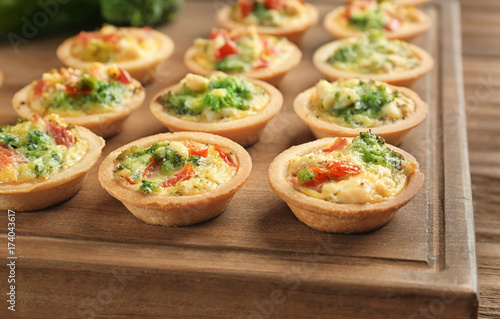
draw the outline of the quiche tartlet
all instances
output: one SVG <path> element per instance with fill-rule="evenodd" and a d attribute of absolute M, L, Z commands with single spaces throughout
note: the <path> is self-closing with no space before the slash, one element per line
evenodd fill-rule
<path fill-rule="evenodd" d="M 409 131 L 420 124 L 426 117 L 428 110 L 427 104 L 413 91 L 407 88 L 397 87 L 380 82 L 371 80 L 350 79 L 348 80 L 341 80 L 331 83 L 321 79 L 315 86 L 299 94 L 294 101 L 294 108 L 299 118 L 307 124 L 316 138 L 331 137 L 357 137 L 360 131 L 369 131 L 382 137 L 388 144 L 399 145 Z"/>
<path fill-rule="evenodd" d="M 271 36 L 258 34 L 254 25 L 245 29 L 228 31 L 223 29 L 212 29 L 209 39 L 196 39 L 193 46 L 187 50 L 184 57 L 185 65 L 194 73 L 206 76 L 216 70 L 235 75 L 243 75 L 247 77 L 268 82 L 274 85 L 278 85 L 284 75 L 299 64 L 302 54 L 298 47 L 284 38 L 279 38 Z"/>
<path fill-rule="evenodd" d="M 30 211 L 42 209 L 64 201 L 76 194 L 82 187 L 88 170 L 92 167 L 101 155 L 101 151 L 104 146 L 104 140 L 85 128 L 72 125 L 66 125 L 59 116 L 53 114 L 42 118 L 35 114 L 32 120 L 19 120 L 17 124 L 11 126 L 7 125 L 0 128 L 0 210 Z"/>
<path fill-rule="evenodd" d="M 34 113 L 43 116 L 52 113 L 58 114 L 68 123 L 83 126 L 103 137 L 108 137 L 116 134 L 123 129 L 123 125 L 128 116 L 144 102 L 145 92 L 140 82 L 131 78 L 127 71 L 115 65 L 108 66 L 95 62 L 85 69 L 61 68 L 43 74 L 41 79 L 34 81 L 19 91 L 14 95 L 12 103 L 16 112 L 23 118 L 31 118 Z"/>
<path fill-rule="evenodd" d="M 391 39 L 409 40 L 425 32 L 430 28 L 431 22 L 430 18 L 423 12 L 415 7 L 399 6 L 387 1 L 379 2 L 373 0 L 371 1 L 356 1 L 346 6 L 340 6 L 329 13 L 325 16 L 323 24 L 324 28 L 330 33 L 337 38 L 343 38 L 360 36 L 369 31 L 378 30 L 382 32 L 386 38 Z"/>
<path fill-rule="evenodd" d="M 84 68 L 89 66 L 92 62 L 109 63 L 115 63 L 120 67 L 128 71 L 132 77 L 144 82 L 152 80 L 151 74 L 155 69 L 157 65 L 168 58 L 173 52 L 174 48 L 174 44 L 170 37 L 149 27 L 140 28 L 126 27 L 117 27 L 110 25 L 105 25 L 100 30 L 91 32 L 82 31 L 77 35 L 64 41 L 57 49 L 57 57 L 66 65 L 75 68 Z"/>
<path fill-rule="evenodd" d="M 431 71 L 434 64 L 433 58 L 424 50 L 414 45 L 402 41 L 385 39 L 380 33 L 370 33 L 369 35 L 357 38 L 351 38 L 334 41 L 326 44 L 317 49 L 313 56 L 313 62 L 316 68 L 332 81 L 339 79 L 358 78 L 375 80 L 399 86 L 410 86 L 417 80 Z"/>
<path fill-rule="evenodd" d="M 229 30 L 238 29 L 250 25 L 255 25 L 259 34 L 264 34 L 279 37 L 285 37 L 298 45 L 304 33 L 318 21 L 318 10 L 312 5 L 300 0 L 239 0 L 235 5 L 224 7 L 217 12 L 216 17 L 217 23 L 221 26 Z"/>
<path fill-rule="evenodd" d="M 275 193 L 286 202 L 297 218 L 310 227 L 322 231 L 337 233 L 359 233 L 371 231 L 383 226 L 391 220 L 397 211 L 415 196 L 423 185 L 424 176 L 419 170 L 419 166 L 414 157 L 400 149 L 386 144 L 383 139 L 368 132 L 361 132 L 359 136 L 353 139 L 339 138 L 325 138 L 290 148 L 279 155 L 271 164 L 268 172 L 270 184 Z"/>
<path fill-rule="evenodd" d="M 111 195 L 121 201 L 133 215 L 147 223 L 168 226 L 181 226 L 199 223 L 215 217 L 223 212 L 234 195 L 243 185 L 249 176 L 252 165 L 251 158 L 243 147 L 225 138 L 211 134 L 195 132 L 162 133 L 161 134 L 140 139 L 124 146 L 110 153 L 100 166 L 99 177 L 101 184 Z"/>
<path fill-rule="evenodd" d="M 177 84 L 167 88 L 156 95 L 151 102 L 150 108 L 154 116 L 171 131 L 197 131 L 215 134 L 228 138 L 245 147 L 256 143 L 266 125 L 281 109 L 283 102 L 282 94 L 274 87 L 266 82 L 227 75 L 219 72 L 213 74 L 208 78 L 199 75 L 189 74 Z"/>
<path fill-rule="evenodd" d="M 389 1 L 396 5 L 407 7 L 418 7 L 423 5 L 429 2 L 429 0 L 378 0 L 379 3 L 386 1 Z M 345 2 L 351 3 L 357 1 L 365 1 L 363 0 L 345 0 Z"/>

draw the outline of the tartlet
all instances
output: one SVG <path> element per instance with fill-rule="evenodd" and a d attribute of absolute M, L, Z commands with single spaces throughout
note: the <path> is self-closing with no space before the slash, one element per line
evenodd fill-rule
<path fill-rule="evenodd" d="M 398 6 L 388 2 L 383 2 L 379 4 L 375 1 L 362 1 L 345 6 L 341 6 L 328 13 L 325 17 L 323 23 L 324 28 L 337 39 L 364 35 L 365 32 L 376 29 L 381 30 L 386 38 L 391 39 L 409 40 L 425 32 L 430 28 L 431 20 L 425 13 L 420 10 L 413 7 L 402 6 Z"/>
<path fill-rule="evenodd" d="M 298 0 L 288 0 L 283 2 L 265 1 L 254 1 L 240 0 L 235 5 L 229 6 L 225 6 L 216 13 L 216 21 L 222 27 L 230 30 L 242 28 L 242 27 L 255 24 L 259 34 L 264 34 L 279 37 L 285 37 L 296 44 L 299 44 L 305 32 L 317 23 L 318 19 L 318 10 L 311 4 Z M 260 12 L 265 12 L 258 15 L 255 15 L 256 8 Z"/>
<path fill-rule="evenodd" d="M 154 97 L 150 105 L 151 111 L 156 118 L 171 131 L 197 131 L 215 134 L 228 138 L 245 147 L 253 144 L 258 141 L 261 134 L 266 125 L 281 109 L 283 102 L 282 94 L 273 86 L 262 81 L 230 76 L 222 73 L 217 73 L 208 78 L 192 74 L 188 74 L 182 81 L 163 90 Z M 194 95 L 193 100 L 202 105 L 196 112 L 184 105 L 181 109 L 179 101 L 175 101 L 176 91 L 179 95 L 188 88 L 188 95 Z M 217 104 L 217 108 L 208 104 L 215 94 L 219 94 L 222 89 L 224 94 L 211 103 Z M 244 98 L 251 93 L 251 98 Z"/>
<path fill-rule="evenodd" d="M 284 38 L 280 38 L 258 34 L 254 25 L 245 29 L 229 31 L 222 29 L 212 29 L 209 39 L 196 39 L 193 46 L 187 50 L 184 56 L 184 62 L 191 72 L 206 76 L 210 75 L 214 71 L 222 71 L 232 75 L 243 75 L 249 78 L 265 81 L 276 86 L 278 85 L 285 74 L 298 65 L 302 57 L 302 53 L 298 47 Z M 245 55 L 240 55 L 241 51 L 245 51 Z"/>
<path fill-rule="evenodd" d="M 75 68 L 84 68 L 89 66 L 92 62 L 113 63 L 128 71 L 132 77 L 137 79 L 142 82 L 147 82 L 153 80 L 153 74 L 157 65 L 171 56 L 174 50 L 174 44 L 171 38 L 164 34 L 147 27 L 142 28 L 124 27 L 117 27 L 110 25 L 105 25 L 99 31 L 89 32 L 82 31 L 77 35 L 66 40 L 58 47 L 56 52 L 59 59 L 66 65 Z M 126 41 L 127 45 L 122 42 Z"/>
<path fill-rule="evenodd" d="M 417 93 L 407 88 L 394 86 L 379 82 L 368 80 L 351 79 L 330 84 L 322 79 L 316 86 L 303 91 L 295 98 L 293 106 L 298 117 L 309 126 L 316 138 L 331 137 L 357 137 L 360 131 L 369 131 L 380 136 L 388 143 L 394 145 L 399 145 L 409 131 L 420 124 L 426 117 L 428 110 L 427 104 L 421 100 Z M 375 88 L 364 95 L 353 92 L 352 88 L 359 88 L 362 87 Z M 329 98 L 328 105 L 324 98 Z M 368 102 L 374 104 L 369 106 Z"/>
<path fill-rule="evenodd" d="M 389 0 L 389 1 L 400 6 L 409 7 L 418 7 L 423 5 L 429 2 L 431 0 Z M 352 1 L 354 0 L 345 0 L 345 2 L 350 3 L 354 2 Z M 388 0 L 379 0 L 379 2 L 386 1 Z"/>
<path fill-rule="evenodd" d="M 101 164 L 99 172 L 100 183 L 111 195 L 121 201 L 133 215 L 147 223 L 168 226 L 183 226 L 199 223 L 215 217 L 223 212 L 236 192 L 241 188 L 249 176 L 252 165 L 251 158 L 244 148 L 228 139 L 216 135 L 197 132 L 177 132 L 160 134 L 143 138 L 123 146 L 109 154 Z M 138 157 L 147 163 L 136 163 Z M 212 171 L 206 168 L 212 166 Z"/>
<path fill-rule="evenodd" d="M 127 71 L 114 65 L 106 66 L 96 62 L 83 70 L 68 68 L 54 69 L 48 73 L 44 73 L 41 79 L 34 81 L 16 93 L 13 98 L 12 103 L 15 111 L 22 117 L 28 119 L 34 114 L 42 116 L 52 113 L 62 116 L 65 122 L 86 127 L 96 134 L 104 138 L 112 136 L 122 131 L 124 123 L 131 113 L 141 106 L 145 97 L 145 91 L 140 82 L 131 78 Z"/>
<path fill-rule="evenodd" d="M 393 85 L 411 87 L 415 81 L 422 77 L 431 71 L 434 65 L 433 57 L 423 49 L 415 45 L 397 40 L 388 40 L 373 33 L 365 37 L 355 38 L 349 38 L 330 42 L 325 44 L 316 50 L 313 56 L 313 62 L 316 68 L 330 80 L 355 78 L 370 79 L 391 84 Z M 339 53 L 340 57 L 345 56 L 343 51 L 347 51 L 350 54 L 358 54 L 347 48 L 351 48 L 355 46 L 364 49 L 360 54 L 362 59 L 367 61 L 362 63 L 357 60 L 352 62 L 344 63 L 346 67 L 340 68 L 334 66 L 335 62 L 331 62 L 332 57 Z M 385 51 L 390 46 L 396 48 L 400 47 L 402 52 L 397 54 L 393 53 L 387 55 L 387 63 L 381 64 L 380 61 L 371 61 L 373 55 L 380 59 L 381 54 L 376 54 L 375 47 Z M 371 65 L 378 66 L 382 66 L 385 68 L 370 70 Z M 410 56 L 402 60 L 403 54 Z M 366 68 L 362 67 L 363 64 L 368 64 Z M 348 59 L 353 58 L 349 56 Z"/>
<path fill-rule="evenodd" d="M 87 172 L 99 158 L 104 144 L 104 140 L 87 129 L 82 127 L 67 125 L 56 115 L 51 115 L 42 119 L 35 114 L 33 121 L 22 121 L 14 126 L 5 126 L 0 131 L 0 185 L 0 210 L 30 211 L 42 209 L 62 202 L 72 197 L 82 188 Z"/>
<path fill-rule="evenodd" d="M 327 232 L 351 234 L 367 232 L 380 228 L 389 222 L 398 210 L 412 199 L 423 186 L 424 176 L 419 170 L 414 157 L 404 151 L 388 144 L 389 149 L 395 151 L 405 158 L 403 169 L 407 175 L 404 186 L 397 195 L 373 202 L 363 202 L 363 198 L 372 198 L 373 189 L 369 187 L 381 179 L 375 178 L 366 185 L 363 181 L 359 184 L 359 178 L 365 178 L 365 171 L 361 171 L 358 167 L 342 160 L 335 160 L 335 165 L 325 164 L 326 168 L 313 170 L 309 168 L 299 171 L 297 176 L 289 175 L 290 165 L 294 165 L 301 156 L 323 152 L 342 152 L 342 147 L 350 146 L 354 139 L 334 138 L 325 138 L 290 148 L 277 156 L 271 164 L 268 173 L 270 185 L 275 193 L 285 201 L 297 218 L 311 228 Z M 328 188 L 337 191 L 329 196 L 333 198 L 343 195 L 346 203 L 330 201 L 307 195 L 298 188 L 300 179 L 313 178 L 311 182 L 316 182 L 320 180 L 317 176 L 311 177 L 306 173 L 310 170 L 315 174 L 328 174 L 325 178 L 328 182 Z M 367 133 L 361 133 L 372 139 L 374 135 Z M 298 163 L 307 168 L 307 162 Z M 307 194 L 315 194 L 311 189 Z M 331 182 L 331 178 L 339 182 Z"/>

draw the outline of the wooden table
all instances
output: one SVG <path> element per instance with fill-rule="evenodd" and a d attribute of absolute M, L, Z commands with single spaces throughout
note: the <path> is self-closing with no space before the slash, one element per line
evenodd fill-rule
<path fill-rule="evenodd" d="M 479 275 L 480 297 L 479 318 L 500 318 L 500 134 L 500 100 L 500 2 L 495 0 L 461 0 L 462 22 L 464 80 L 467 116 L 467 120 L 473 201 L 474 207 Z"/>
<path fill-rule="evenodd" d="M 477 249 L 479 269 L 479 281 L 481 294 L 479 318 L 500 318 L 500 210 L 500 137 L 493 134 L 500 131 L 500 104 L 500 95 L 498 91 L 500 83 L 500 3 L 495 0 L 461 0 L 462 8 L 462 19 L 464 82 L 468 120 L 467 120 L 471 169 L 472 187 L 476 222 Z M 40 62 L 54 61 L 53 52 L 48 50 L 40 52 L 38 61 L 24 61 L 18 66 L 37 74 L 47 70 L 40 68 Z M 11 118 L 16 118 L 13 112 L 3 112 L 11 98 L 0 94 L 2 105 L 2 113 L 10 118 L 1 122 L 11 122 Z M 22 84 L 15 76 L 5 81 L 4 85 L 10 90 Z M 56 286 L 66 284 L 61 278 L 47 294 L 52 294 L 59 300 L 64 300 L 64 296 L 58 295 Z M 47 46 L 55 47 L 61 39 L 46 39 Z M 64 248 L 53 246 L 62 250 L 58 258 L 64 259 Z M 121 277 L 123 286 L 131 278 Z M 0 68 L 4 68 L 6 62 L 0 58 Z M 144 307 L 152 305 L 144 301 Z M 36 274 L 27 274 L 27 276 L 36 276 Z M 190 285 L 197 286 L 195 281 Z M 93 225 L 83 225 L 91 228 Z M 82 281 L 82 285 L 88 284 Z M 120 278 L 118 273 L 116 278 Z"/>

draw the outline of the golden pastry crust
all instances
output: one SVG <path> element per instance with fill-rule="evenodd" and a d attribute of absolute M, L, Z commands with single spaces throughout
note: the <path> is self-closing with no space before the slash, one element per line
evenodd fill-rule
<path fill-rule="evenodd" d="M 245 147 L 249 146 L 257 142 L 267 123 L 281 110 L 283 103 L 283 96 L 275 87 L 263 81 L 248 79 L 252 83 L 264 89 L 270 95 L 270 100 L 264 110 L 257 114 L 240 119 L 218 123 L 202 123 L 190 121 L 172 115 L 165 111 L 163 106 L 157 102 L 157 98 L 176 88 L 179 84 L 173 85 L 159 92 L 152 100 L 150 106 L 150 110 L 156 118 L 172 132 L 183 131 L 197 131 L 219 135 L 228 138 Z"/>
<path fill-rule="evenodd" d="M 161 44 L 160 48 L 148 57 L 139 59 L 121 62 L 111 62 L 111 64 L 115 64 L 129 72 L 132 77 L 142 82 L 148 82 L 153 80 L 153 75 L 157 65 L 171 56 L 174 50 L 174 43 L 172 39 L 163 33 L 153 30 L 151 30 L 153 35 Z M 89 66 L 94 62 L 84 61 L 72 55 L 71 49 L 75 41 L 75 37 L 71 37 L 58 46 L 56 53 L 60 61 L 63 62 L 66 66 L 83 69 Z"/>
<path fill-rule="evenodd" d="M 196 132 L 177 132 L 160 134 L 143 138 L 130 143 L 110 153 L 101 164 L 99 171 L 99 181 L 109 194 L 122 202 L 133 215 L 147 223 L 168 226 L 184 226 L 202 222 L 220 215 L 226 208 L 233 196 L 245 183 L 251 171 L 252 165 L 251 159 L 247 151 L 239 145 L 225 138 L 211 134 Z M 120 153 L 131 146 L 147 147 L 159 141 L 195 141 L 201 143 L 217 144 L 224 149 L 229 149 L 234 152 L 238 167 L 236 174 L 228 183 L 215 190 L 196 195 L 178 196 L 145 195 L 132 189 L 128 188 L 114 178 L 115 160 Z"/>
<path fill-rule="evenodd" d="M 290 157 L 306 154 L 312 151 L 329 146 L 337 139 L 333 138 L 325 138 L 293 147 L 277 156 L 269 167 L 268 174 L 270 184 L 272 189 L 280 198 L 284 200 L 298 219 L 310 227 L 321 231 L 346 234 L 367 232 L 380 228 L 389 222 L 400 208 L 413 199 L 423 185 L 424 175 L 419 171 L 409 176 L 408 182 L 404 190 L 398 195 L 388 200 L 382 202 L 362 204 L 344 204 L 334 203 L 308 196 L 297 190 L 286 179 Z M 413 156 L 398 148 L 388 145 L 392 149 L 402 154 L 407 161 L 416 161 Z"/>
<path fill-rule="evenodd" d="M 421 48 L 412 44 L 408 44 L 412 52 L 422 63 L 417 67 L 400 73 L 373 74 L 369 74 L 350 72 L 337 69 L 327 62 L 329 57 L 337 48 L 343 44 L 345 40 L 337 40 L 325 44 L 316 50 L 313 56 L 313 62 L 316 68 L 327 77 L 331 82 L 340 79 L 349 79 L 353 78 L 368 79 L 383 82 L 397 86 L 411 87 L 415 81 L 424 76 L 431 71 L 434 65 L 434 61 L 431 55 Z"/>
<path fill-rule="evenodd" d="M 256 70 L 252 70 L 244 72 L 233 72 L 229 74 L 234 76 L 241 75 L 250 78 L 265 81 L 275 86 L 278 86 L 285 74 L 297 66 L 300 62 L 302 57 L 302 53 L 299 48 L 292 43 L 289 44 L 293 46 L 291 54 L 288 60 L 273 68 L 265 68 Z M 184 56 L 184 61 L 186 65 L 191 72 L 205 76 L 208 76 L 216 70 L 206 68 L 197 63 L 195 57 L 197 49 L 193 46 L 187 50 Z"/>
<path fill-rule="evenodd" d="M 85 155 L 79 162 L 63 171 L 50 176 L 49 178 L 41 182 L 31 183 L 25 183 L 14 185 L 0 185 L 0 209 L 5 210 L 10 209 L 16 211 L 28 211 L 39 210 L 62 202 L 74 196 L 82 187 L 87 173 L 100 157 L 102 149 L 105 144 L 104 140 L 87 129 L 83 127 L 76 127 L 80 135 L 89 142 L 89 147 Z"/>
<path fill-rule="evenodd" d="M 2 86 L 3 82 L 3 74 L 1 70 L 0 72 L 0 88 Z"/>
<path fill-rule="evenodd" d="M 318 22 L 318 10 L 312 5 L 308 3 L 304 3 L 307 13 L 306 18 L 302 24 L 288 26 L 274 27 L 260 26 L 256 25 L 257 33 L 262 34 L 280 37 L 285 37 L 292 42 L 299 45 L 304 34 L 304 33 Z M 246 25 L 233 20 L 230 18 L 231 6 L 225 6 L 216 13 L 216 21 L 220 26 L 230 30 L 239 29 L 246 26 Z"/>
<path fill-rule="evenodd" d="M 296 113 L 302 121 L 307 124 L 317 139 L 328 137 L 355 137 L 359 135 L 359 132 L 366 131 L 371 131 L 373 134 L 381 136 L 388 144 L 397 145 L 401 144 L 404 138 L 410 130 L 416 127 L 425 119 L 428 112 L 428 105 L 420 98 L 416 92 L 407 88 L 388 85 L 386 86 L 393 90 L 397 90 L 401 92 L 403 96 L 410 98 L 415 104 L 415 111 L 408 117 L 395 123 L 379 127 L 369 128 L 350 128 L 334 123 L 323 121 L 312 114 L 310 110 L 310 104 L 311 94 L 315 91 L 315 87 L 310 88 L 302 92 L 295 98 L 293 106 Z"/>
<path fill-rule="evenodd" d="M 124 123 L 131 113 L 141 106 L 145 98 L 145 91 L 141 84 L 136 80 L 132 79 L 133 85 L 137 88 L 134 93 L 133 97 L 129 100 L 127 104 L 117 108 L 110 112 L 74 117 L 62 117 L 66 123 L 82 126 L 87 128 L 96 134 L 104 138 L 110 137 L 122 131 Z M 12 100 L 13 109 L 23 118 L 30 120 L 35 113 L 30 104 L 29 93 L 33 87 L 33 83 L 26 86 L 15 94 Z M 44 116 L 46 114 L 39 114 L 40 116 Z"/>
<path fill-rule="evenodd" d="M 324 19 L 323 24 L 324 28 L 337 39 L 361 36 L 365 34 L 365 32 L 353 30 L 347 26 L 344 18 L 346 6 L 340 6 L 327 14 Z M 420 10 L 416 9 L 415 15 L 416 13 L 418 23 L 405 27 L 395 31 L 389 31 L 384 29 L 383 32 L 384 37 L 388 39 L 410 40 L 415 37 L 426 32 L 431 27 L 431 20 L 425 13 Z"/>

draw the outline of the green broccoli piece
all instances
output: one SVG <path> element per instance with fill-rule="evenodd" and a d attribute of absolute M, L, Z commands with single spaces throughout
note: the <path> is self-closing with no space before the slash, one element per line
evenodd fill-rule
<path fill-rule="evenodd" d="M 101 15 L 110 23 L 121 25 L 130 25 L 135 27 L 150 26 L 158 25 L 167 22 L 172 21 L 176 16 L 182 5 L 183 0 L 100 0 L 101 6 Z"/>
<path fill-rule="evenodd" d="M 356 151 L 360 153 L 364 162 L 368 164 L 380 165 L 388 168 L 395 172 L 402 171 L 405 160 L 404 155 L 392 150 L 385 145 L 385 140 L 381 137 L 370 132 L 360 132 L 359 136 L 352 141 L 351 147 Z"/>
<path fill-rule="evenodd" d="M 161 190 L 161 188 L 157 183 L 145 180 L 142 180 L 142 182 L 139 188 L 143 193 L 148 194 L 155 192 L 157 192 Z"/>
<path fill-rule="evenodd" d="M 312 181 L 314 174 L 312 170 L 310 169 L 302 169 L 304 170 L 300 170 L 297 174 L 297 178 L 300 183 L 306 183 Z"/>

